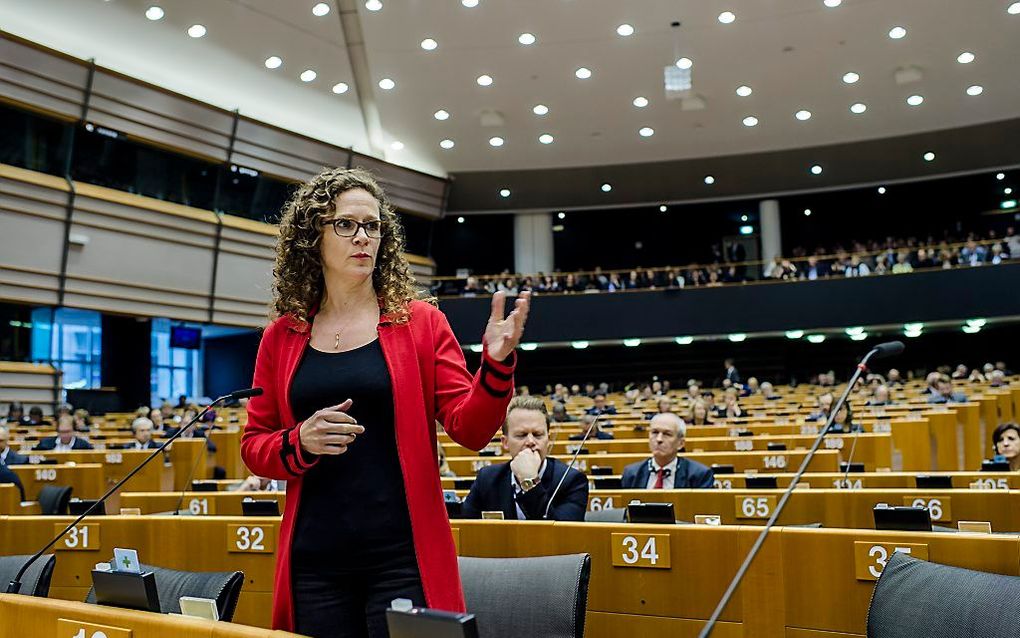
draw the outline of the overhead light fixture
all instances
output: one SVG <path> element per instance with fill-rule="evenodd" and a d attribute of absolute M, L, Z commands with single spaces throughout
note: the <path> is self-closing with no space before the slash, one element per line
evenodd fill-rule
<path fill-rule="evenodd" d="M 435 50 L 438 46 L 438 42 L 431 38 L 427 38 L 421 41 L 420 45 L 423 50 L 430 51 Z"/>
<path fill-rule="evenodd" d="M 978 328 L 982 328 L 987 324 L 987 320 L 983 318 L 975 318 L 966 320 L 966 325 L 974 326 Z"/>
<path fill-rule="evenodd" d="M 924 96 L 917 94 L 908 97 L 906 101 L 908 105 L 915 107 L 921 105 L 924 101 Z"/>
<path fill-rule="evenodd" d="M 962 331 L 967 334 L 974 334 L 980 332 L 981 326 L 965 325 L 962 327 Z"/>
<path fill-rule="evenodd" d="M 715 183 L 716 179 L 711 175 L 706 175 L 703 180 L 706 185 L 712 185 Z"/>
<path fill-rule="evenodd" d="M 907 34 L 907 30 L 901 26 L 895 26 L 890 30 L 888 34 L 891 39 L 896 39 L 896 40 L 904 38 Z"/>
<path fill-rule="evenodd" d="M 395 83 L 392 79 L 388 78 L 382 78 L 378 83 L 379 88 L 383 90 L 391 90 L 395 88 Z"/>
<path fill-rule="evenodd" d="M 850 335 L 850 339 L 853 341 L 861 341 L 867 339 L 869 335 L 865 331 L 858 334 Z"/>
<path fill-rule="evenodd" d="M 525 351 L 535 351 L 538 347 L 538 343 L 532 342 L 525 342 L 518 344 L 520 348 Z"/>
<path fill-rule="evenodd" d="M 518 38 L 518 42 L 522 45 L 528 46 L 533 45 L 536 41 L 536 35 L 529 33 L 521 33 Z"/>
<path fill-rule="evenodd" d="M 617 34 L 623 37 L 627 37 L 632 35 L 635 31 L 633 26 L 625 23 L 618 26 L 616 30 Z"/>
<path fill-rule="evenodd" d="M 571 341 L 571 347 L 575 349 L 586 349 L 589 345 L 589 341 L 578 340 L 580 341 Z"/>
<path fill-rule="evenodd" d="M 455 143 L 452 139 L 444 139 L 439 142 L 440 147 L 446 150 L 449 150 L 455 147 Z"/>
<path fill-rule="evenodd" d="M 327 3 L 321 2 L 313 6 L 312 11 L 313 15 L 317 17 L 321 17 L 327 15 L 330 11 L 330 7 Z"/>
<path fill-rule="evenodd" d="M 538 104 L 533 107 L 532 111 L 536 115 L 543 116 L 549 113 L 549 109 L 546 105 L 542 104 Z"/>
<path fill-rule="evenodd" d="M 550 134 L 543 134 L 538 137 L 541 144 L 547 145 L 554 143 L 554 137 Z"/>
<path fill-rule="evenodd" d="M 1006 200 L 1000 203 L 1000 208 L 1003 210 L 1009 210 L 1017 208 L 1018 204 L 1017 200 L 1010 199 L 1012 200 Z"/>
<path fill-rule="evenodd" d="M 835 8 L 840 6 L 843 0 L 822 0 L 825 7 L 831 8 Z"/>
<path fill-rule="evenodd" d="M 404 149 L 404 145 L 402 142 L 398 141 L 393 141 L 390 146 L 392 150 L 398 151 Z"/>
<path fill-rule="evenodd" d="M 274 56 L 267 57 L 264 63 L 265 67 L 269 69 L 275 69 L 280 67 L 283 63 L 282 59 L 278 56 Z"/>
<path fill-rule="evenodd" d="M 747 222 L 749 218 L 748 215 L 744 214 L 745 215 L 741 215 L 741 221 L 743 222 Z"/>
<path fill-rule="evenodd" d="M 811 112 L 807 110 L 800 110 L 795 113 L 795 118 L 801 121 L 805 121 L 809 120 L 812 116 Z"/>
<path fill-rule="evenodd" d="M 886 187 L 882 186 L 879 186 L 877 190 L 878 194 L 885 194 L 887 191 Z"/>
<path fill-rule="evenodd" d="M 750 96 L 753 92 L 752 88 L 746 85 L 742 85 L 736 88 L 736 94 L 741 97 L 746 97 Z"/>
<path fill-rule="evenodd" d="M 581 67 L 575 70 L 575 76 L 579 79 L 588 79 L 592 76 L 592 71 L 585 67 Z"/>
<path fill-rule="evenodd" d="M 611 191 L 613 186 L 609 183 L 603 183 L 600 188 L 602 192 L 607 193 Z"/>
<path fill-rule="evenodd" d="M 333 86 L 331 90 L 335 94 L 342 94 L 346 93 L 349 89 L 349 85 L 343 82 L 339 82 Z"/>
<path fill-rule="evenodd" d="M 844 331 L 848 336 L 852 336 L 861 334 L 865 332 L 865 328 L 859 326 L 857 327 L 850 327 L 845 329 Z"/>
<path fill-rule="evenodd" d="M 805 333 L 803 330 L 789 330 L 785 332 L 786 338 L 793 340 L 799 339 L 803 337 Z"/>
<path fill-rule="evenodd" d="M 807 336 L 807 340 L 813 344 L 818 344 L 822 343 L 826 340 L 826 336 L 823 334 L 813 334 Z"/>
<path fill-rule="evenodd" d="M 465 219 L 463 216 L 459 216 L 457 219 L 457 221 L 460 225 L 461 224 L 465 223 Z"/>
<path fill-rule="evenodd" d="M 860 114 L 864 113 L 867 109 L 866 104 L 862 103 L 855 103 L 850 106 L 850 111 L 855 114 Z"/>
<path fill-rule="evenodd" d="M 817 164 L 810 167 L 810 173 L 814 175 L 819 175 L 823 172 L 823 168 L 819 165 L 818 166 Z"/>
<path fill-rule="evenodd" d="M 317 73 L 313 70 L 309 69 L 305 69 L 300 75 L 300 79 L 304 82 L 311 82 L 317 77 Z"/>
<path fill-rule="evenodd" d="M 923 334 L 923 330 L 909 331 L 905 330 L 903 334 L 909 338 L 917 338 Z"/>
<path fill-rule="evenodd" d="M 461 0 L 462 5 L 467 8 L 473 8 L 478 6 L 480 0 Z"/>
<path fill-rule="evenodd" d="M 375 12 L 380 11 L 383 7 L 381 0 L 367 0 L 365 3 L 365 8 L 370 11 Z"/>
<path fill-rule="evenodd" d="M 650 127 L 642 127 L 639 131 L 639 135 L 643 137 L 650 137 L 654 134 L 654 130 Z"/>
<path fill-rule="evenodd" d="M 971 52 L 965 51 L 960 53 L 957 59 L 958 63 L 963 64 L 969 64 L 975 60 L 975 55 Z"/>
<path fill-rule="evenodd" d="M 643 108 L 647 107 L 649 103 L 648 99 L 642 96 L 637 96 L 632 102 L 635 107 L 639 108 Z"/>
<path fill-rule="evenodd" d="M 727 336 L 728 340 L 735 343 L 745 341 L 748 335 L 744 333 L 732 333 Z"/>
<path fill-rule="evenodd" d="M 743 118 L 742 122 L 745 127 L 754 127 L 758 125 L 759 121 L 757 117 L 753 116 L 748 116 Z"/>
<path fill-rule="evenodd" d="M 1001 172 L 1000 172 L 995 175 L 996 180 L 997 180 L 1001 181 L 1005 179 L 1005 174 Z"/>
<path fill-rule="evenodd" d="M 1014 2 L 1007 7 L 1007 13 L 1011 15 L 1016 15 L 1020 14 L 1020 2 Z"/>
<path fill-rule="evenodd" d="M 558 219 L 560 220 L 564 220 L 566 216 L 566 213 L 564 212 L 559 212 L 557 215 Z"/>
<path fill-rule="evenodd" d="M 469 347 L 470 350 L 475 353 L 481 353 L 483 350 L 483 345 L 481 344 L 471 344 Z"/>
<path fill-rule="evenodd" d="M 641 345 L 641 339 L 635 338 L 629 338 L 623 340 L 623 345 L 627 347 L 636 347 Z"/>
<path fill-rule="evenodd" d="M 675 343 L 679 345 L 689 345 L 694 342 L 694 337 L 688 336 L 679 336 L 674 338 Z"/>
<path fill-rule="evenodd" d="M 477 77 L 476 82 L 479 86 L 487 87 L 493 84 L 493 78 L 488 75 L 484 74 Z"/>
<path fill-rule="evenodd" d="M 447 120 L 450 116 L 449 112 L 443 109 L 439 109 L 434 113 L 434 117 L 436 120 L 443 121 Z"/>
<path fill-rule="evenodd" d="M 164 10 L 158 6 L 150 6 L 145 13 L 146 18 L 152 21 L 157 21 L 163 18 L 165 14 Z"/>
<path fill-rule="evenodd" d="M 505 198 L 509 198 L 511 194 L 511 190 L 507 188 L 502 188 L 499 192 L 500 197 Z"/>
<path fill-rule="evenodd" d="M 738 228 L 740 235 L 749 235 L 753 234 L 754 230 L 753 226 L 749 225 L 743 225 Z"/>
<path fill-rule="evenodd" d="M 675 63 L 677 67 L 683 70 L 690 69 L 693 65 L 693 61 L 689 58 L 685 57 L 681 57 Z"/>
<path fill-rule="evenodd" d="M 668 207 L 665 205 L 660 205 L 659 210 L 659 211 L 664 213 L 668 211 Z"/>
<path fill-rule="evenodd" d="M 812 212 L 813 211 L 809 208 L 805 208 L 803 212 L 804 216 L 811 216 Z"/>
<path fill-rule="evenodd" d="M 1004 187 L 1003 193 L 1006 195 L 1010 195 L 1013 193 L 1013 189 L 1010 187 L 1006 187 L 1005 189 Z"/>
<path fill-rule="evenodd" d="M 725 24 L 730 24 L 734 22 L 736 18 L 735 14 L 730 11 L 725 11 L 720 13 L 718 17 L 718 22 Z"/>
<path fill-rule="evenodd" d="M 853 84 L 859 81 L 860 77 L 858 73 L 854 72 L 846 72 L 842 77 L 842 81 L 847 84 Z"/>
<path fill-rule="evenodd" d="M 190 27 L 187 31 L 188 35 L 193 38 L 200 38 L 206 35 L 207 31 L 206 27 L 200 24 L 195 24 Z"/>
<path fill-rule="evenodd" d="M 928 162 L 934 161 L 936 157 L 935 153 L 930 151 L 925 153 L 924 152 L 923 159 Z"/>
<path fill-rule="evenodd" d="M 505 142 L 504 138 L 498 136 L 494 136 L 489 139 L 490 146 L 495 147 L 501 147 Z"/>
<path fill-rule="evenodd" d="M 981 85 L 973 85 L 967 88 L 966 93 L 970 96 L 978 96 L 982 94 L 984 89 Z"/>

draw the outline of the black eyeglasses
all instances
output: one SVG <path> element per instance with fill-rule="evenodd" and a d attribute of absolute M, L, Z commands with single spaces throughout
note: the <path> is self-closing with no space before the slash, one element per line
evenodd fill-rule
<path fill-rule="evenodd" d="M 354 237 L 363 228 L 367 237 L 372 238 L 380 238 L 382 230 L 383 224 L 382 220 L 373 220 L 365 222 L 361 222 L 348 218 L 341 217 L 333 220 L 323 222 L 323 225 L 332 225 L 335 232 L 339 237 Z"/>

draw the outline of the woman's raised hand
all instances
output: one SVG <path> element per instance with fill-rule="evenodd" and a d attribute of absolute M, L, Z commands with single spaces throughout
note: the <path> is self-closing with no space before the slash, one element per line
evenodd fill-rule
<path fill-rule="evenodd" d="M 299 434 L 300 442 L 303 450 L 312 454 L 321 455 L 339 455 L 347 451 L 347 447 L 355 441 L 357 435 L 364 432 L 364 427 L 358 425 L 356 420 L 347 413 L 353 402 L 349 399 L 340 404 L 319 410 L 301 424 Z"/>
<path fill-rule="evenodd" d="M 505 292 L 499 291 L 493 295 L 490 315 L 484 333 L 484 340 L 490 357 L 498 361 L 505 360 L 519 344 L 529 312 L 531 293 L 527 291 L 520 293 L 515 302 L 513 310 L 504 319 Z"/>

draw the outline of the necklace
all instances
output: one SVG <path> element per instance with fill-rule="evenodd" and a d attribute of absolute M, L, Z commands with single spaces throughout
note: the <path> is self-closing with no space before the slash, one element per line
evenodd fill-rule
<path fill-rule="evenodd" d="M 335 334 L 334 350 L 339 350 L 340 346 L 340 342 L 341 332 L 337 331 Z"/>

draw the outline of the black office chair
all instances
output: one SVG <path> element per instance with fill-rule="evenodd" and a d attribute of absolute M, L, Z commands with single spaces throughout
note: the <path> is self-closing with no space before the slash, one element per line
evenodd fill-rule
<path fill-rule="evenodd" d="M 462 557 L 458 559 L 467 610 L 477 617 L 479 638 L 583 638 L 591 564 L 589 554 L 516 558 L 484 558 Z M 521 583 L 525 583 L 529 598 L 534 604 L 521 605 Z"/>
<path fill-rule="evenodd" d="M 69 486 L 43 486 L 38 496 L 38 500 L 43 515 L 66 515 L 73 488 Z"/>
<path fill-rule="evenodd" d="M 39 597 L 47 598 L 55 563 L 55 554 L 45 554 L 40 557 L 26 572 L 22 578 L 21 594 Z M 19 570 L 32 556 L 26 555 L 15 555 L 13 556 L 0 556 L 0 584 L 5 590 L 7 584 L 14 578 Z"/>
<path fill-rule="evenodd" d="M 200 597 L 215 600 L 220 620 L 229 622 L 233 617 L 244 580 L 244 575 L 242 571 L 226 572 L 199 572 L 183 571 L 148 565 L 139 565 L 142 572 L 152 571 L 155 576 L 156 587 L 159 598 L 161 613 L 181 613 L 179 601 L 180 596 Z M 96 604 L 94 588 L 90 588 L 85 603 Z"/>
<path fill-rule="evenodd" d="M 876 585 L 868 611 L 867 624 L 867 638 L 1020 638 L 1020 577 L 998 575 L 923 561 L 901 553 L 893 553 Z"/>

